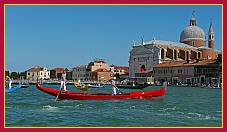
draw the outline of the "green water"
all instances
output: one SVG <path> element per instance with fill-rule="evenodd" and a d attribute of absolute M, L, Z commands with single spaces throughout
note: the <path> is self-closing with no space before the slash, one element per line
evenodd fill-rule
<path fill-rule="evenodd" d="M 192 87 L 168 87 L 165 95 L 161 97 L 146 99 L 111 100 L 97 100 L 99 101 L 89 100 L 82 101 L 76 100 L 58 100 L 55 104 L 54 101 L 55 97 L 42 92 L 36 89 L 35 85 L 30 85 L 30 87 L 22 89 L 12 93 L 5 93 L 6 102 L 5 103 L 5 126 L 8 127 L 222 127 L 222 89 L 215 89 Z M 94 91 L 99 92 L 111 92 L 111 86 L 104 86 L 103 88 L 95 89 L 95 88 L 87 90 L 90 92 Z M 68 91 L 79 91 L 73 86 L 68 84 Z M 59 85 L 43 85 L 46 87 L 59 88 Z M 126 92 L 135 91 L 143 91 L 141 90 L 137 90 L 122 89 L 120 90 Z M 161 87 L 149 87 L 142 90 L 157 89 Z"/>

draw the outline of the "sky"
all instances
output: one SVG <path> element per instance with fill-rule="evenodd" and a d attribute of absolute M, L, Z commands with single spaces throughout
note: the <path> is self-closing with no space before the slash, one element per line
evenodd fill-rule
<path fill-rule="evenodd" d="M 76 66 L 85 65 L 97 58 L 104 59 L 109 65 L 128 66 L 129 56 L 132 49 L 133 41 L 135 41 L 137 45 L 141 44 L 141 38 L 144 37 L 144 41 L 147 42 L 153 39 L 170 41 L 179 42 L 181 33 L 185 27 L 189 25 L 189 22 L 192 16 L 192 12 L 195 11 L 194 17 L 197 21 L 197 25 L 204 30 L 207 38 L 209 28 L 211 20 L 214 29 L 215 37 L 215 49 L 222 51 L 222 6 L 218 5 L 193 5 L 189 6 L 183 5 L 173 6 L 167 5 L 163 6 L 145 5 L 138 5 L 134 6 L 124 5 L 118 6 L 114 5 L 108 6 L 92 5 L 88 6 L 68 5 L 55 6 L 47 5 L 46 6 L 36 5 L 25 6 L 19 5 L 7 5 L 5 11 L 5 53 L 6 70 L 12 72 L 23 72 L 33 67 L 37 66 L 46 67 L 50 70 L 58 67 L 70 69 Z"/>

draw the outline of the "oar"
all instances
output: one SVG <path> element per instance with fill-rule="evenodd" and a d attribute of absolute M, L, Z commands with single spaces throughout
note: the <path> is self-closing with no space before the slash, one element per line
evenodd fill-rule
<path fill-rule="evenodd" d="M 58 93 L 54 101 L 55 103 L 57 101 L 58 97 L 62 90 L 62 88 L 61 88 Z"/>
<path fill-rule="evenodd" d="M 125 93 L 123 92 L 117 87 L 115 88 L 119 90 L 117 91 L 120 91 L 121 93 Z"/>

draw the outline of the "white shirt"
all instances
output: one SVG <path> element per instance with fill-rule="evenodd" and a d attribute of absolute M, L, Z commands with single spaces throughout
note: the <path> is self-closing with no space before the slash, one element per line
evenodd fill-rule
<path fill-rule="evenodd" d="M 62 81 L 66 81 L 66 73 L 64 74 L 62 74 L 61 82 Z"/>
<path fill-rule="evenodd" d="M 112 87 L 113 86 L 115 86 L 115 81 L 113 79 L 111 82 Z"/>

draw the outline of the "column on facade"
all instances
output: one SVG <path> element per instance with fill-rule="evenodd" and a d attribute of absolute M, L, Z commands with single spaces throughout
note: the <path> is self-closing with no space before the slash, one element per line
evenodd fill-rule
<path fill-rule="evenodd" d="M 190 60 L 191 53 L 189 53 L 191 52 L 187 50 L 186 53 L 187 57 L 185 58 L 188 60 Z"/>
<path fill-rule="evenodd" d="M 173 49 L 174 53 L 173 55 L 175 60 L 178 60 L 178 51 L 179 53 L 178 49 Z"/>

